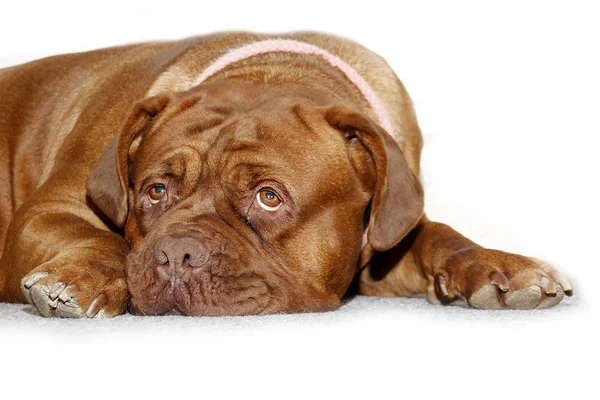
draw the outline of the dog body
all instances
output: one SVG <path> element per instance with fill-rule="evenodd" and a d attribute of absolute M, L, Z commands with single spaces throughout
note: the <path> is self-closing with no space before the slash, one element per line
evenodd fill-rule
<path fill-rule="evenodd" d="M 179 313 L 193 315 L 249 314 L 327 310 L 335 308 L 355 277 L 361 294 L 408 297 L 425 293 L 434 304 L 462 301 L 479 308 L 529 308 L 553 306 L 572 290 L 567 280 L 550 266 L 530 258 L 482 248 L 444 225 L 430 221 L 422 214 L 423 194 L 418 179 L 422 141 L 412 104 L 402 84 L 382 58 L 351 41 L 328 35 L 305 33 L 276 36 L 314 45 L 345 61 L 361 75 L 379 97 L 390 115 L 394 138 L 380 126 L 369 102 L 345 74 L 318 55 L 272 52 L 240 60 L 196 86 L 195 80 L 227 50 L 274 37 L 247 33 L 229 33 L 192 38 L 176 42 L 142 44 L 53 57 L 0 71 L 0 146 L 1 178 L 10 183 L 0 199 L 0 301 L 32 303 L 44 316 L 115 316 L 128 308 L 138 314 Z"/>

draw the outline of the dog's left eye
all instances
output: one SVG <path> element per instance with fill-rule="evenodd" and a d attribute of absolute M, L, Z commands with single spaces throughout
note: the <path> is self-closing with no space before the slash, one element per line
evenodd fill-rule
<path fill-rule="evenodd" d="M 148 192 L 148 195 L 152 204 L 156 204 L 157 203 L 166 197 L 167 193 L 165 186 L 161 184 L 157 185 L 152 186 Z"/>
<path fill-rule="evenodd" d="M 256 199 L 260 207 L 267 211 L 271 211 L 271 212 L 275 211 L 279 209 L 282 203 L 282 201 L 279 197 L 273 190 L 267 188 L 259 191 L 256 196 Z"/>

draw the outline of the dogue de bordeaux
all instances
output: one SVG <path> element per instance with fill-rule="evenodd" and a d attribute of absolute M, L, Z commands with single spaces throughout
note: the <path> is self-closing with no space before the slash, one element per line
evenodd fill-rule
<path fill-rule="evenodd" d="M 429 221 L 423 213 L 423 190 L 418 178 L 422 139 L 410 98 L 398 78 L 381 57 L 351 41 L 330 35 L 311 33 L 268 35 L 245 33 L 222 33 L 171 42 L 146 43 L 52 57 L 0 70 L 0 177 L 6 185 L 0 196 L 0 302 L 28 302 L 44 316 L 103 318 L 129 311 L 134 314 L 235 315 L 334 310 L 351 286 L 361 294 L 377 296 L 424 296 L 434 304 L 458 303 L 484 309 L 528 309 L 554 306 L 573 291 L 570 282 L 550 265 L 533 258 L 480 247 L 445 224 Z"/>

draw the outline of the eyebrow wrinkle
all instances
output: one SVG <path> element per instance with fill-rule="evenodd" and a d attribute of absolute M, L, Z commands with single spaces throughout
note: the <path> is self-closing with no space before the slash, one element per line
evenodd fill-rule
<path fill-rule="evenodd" d="M 221 181 L 224 181 L 224 176 L 230 177 L 236 177 L 235 181 L 240 181 L 238 184 L 242 183 L 248 185 L 252 185 L 256 184 L 261 176 L 268 176 L 269 166 L 265 164 L 259 164 L 247 162 L 241 162 L 231 166 L 227 165 L 222 168 Z"/>
<path fill-rule="evenodd" d="M 294 105 L 292 108 L 292 113 L 294 120 L 307 129 L 308 131 L 313 132 L 313 128 L 311 126 L 306 120 L 301 113 L 301 106 L 299 105 Z"/>
<path fill-rule="evenodd" d="M 243 152 L 257 149 L 261 147 L 258 143 L 248 141 L 244 141 L 238 140 L 228 146 L 227 149 L 228 151 L 239 152 Z"/>
<path fill-rule="evenodd" d="M 168 163 L 162 163 L 159 165 L 155 166 L 151 169 L 149 171 L 145 171 L 144 175 L 148 177 L 143 179 L 144 181 L 150 177 L 151 177 L 155 178 L 161 176 L 167 176 L 171 175 L 175 176 L 176 175 L 173 170 L 171 165 Z"/>
<path fill-rule="evenodd" d="M 206 110 L 213 112 L 222 116 L 222 115 L 226 115 L 230 113 L 232 108 L 226 105 L 207 105 L 205 106 Z"/>
<path fill-rule="evenodd" d="M 157 132 L 159 131 L 173 119 L 179 115 L 187 113 L 191 107 L 187 107 L 181 110 L 171 109 L 169 104 L 163 111 L 159 113 L 154 117 L 155 119 L 152 127 L 152 131 Z M 174 100 L 172 104 L 176 104 L 177 100 Z"/>
<path fill-rule="evenodd" d="M 248 162 L 240 162 L 231 168 L 232 171 L 243 168 L 246 169 L 254 169 L 252 168 L 260 169 L 264 169 L 269 168 L 269 166 L 265 164 L 261 164 Z"/>
<path fill-rule="evenodd" d="M 201 133 L 206 130 L 214 128 L 220 125 L 224 122 L 224 118 L 220 117 L 212 117 L 208 120 L 200 121 L 194 124 L 190 125 L 186 127 L 185 132 L 188 136 L 197 134 Z"/>

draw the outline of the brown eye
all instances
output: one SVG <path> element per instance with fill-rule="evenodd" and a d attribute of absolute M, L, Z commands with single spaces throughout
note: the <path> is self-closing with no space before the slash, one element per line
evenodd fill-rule
<path fill-rule="evenodd" d="M 150 188 L 148 194 L 151 202 L 154 204 L 158 203 L 161 200 L 167 195 L 167 192 L 164 186 L 165 185 L 155 185 Z"/>
<path fill-rule="evenodd" d="M 257 194 L 256 198 L 258 203 L 260 207 L 267 211 L 276 211 L 281 206 L 282 202 L 278 196 L 273 190 L 269 189 L 261 189 Z"/>

